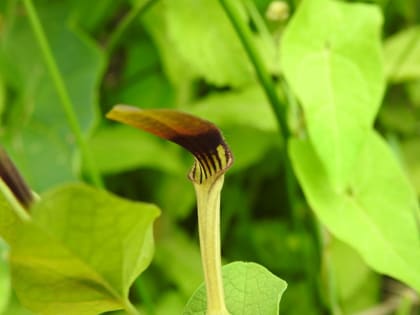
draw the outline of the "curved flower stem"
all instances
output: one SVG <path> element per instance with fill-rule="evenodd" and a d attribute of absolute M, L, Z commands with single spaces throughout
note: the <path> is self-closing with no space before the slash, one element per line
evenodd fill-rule
<path fill-rule="evenodd" d="M 96 167 L 83 135 L 80 125 L 67 89 L 62 76 L 59 70 L 46 36 L 35 8 L 31 0 L 23 0 L 28 16 L 30 22 L 36 38 L 40 47 L 48 70 L 54 84 L 57 93 L 59 97 L 70 127 L 74 135 L 79 148 L 86 163 L 87 169 L 92 182 L 96 187 L 104 187 L 102 180 Z"/>
<path fill-rule="evenodd" d="M 224 175 L 222 174 L 214 180 L 208 180 L 201 184 L 193 182 L 197 197 L 198 219 L 200 244 L 200 248 L 206 288 L 207 300 L 207 310 L 206 315 L 229 315 L 225 304 L 221 266 L 221 253 L 220 230 L 220 195 L 224 180 Z"/>

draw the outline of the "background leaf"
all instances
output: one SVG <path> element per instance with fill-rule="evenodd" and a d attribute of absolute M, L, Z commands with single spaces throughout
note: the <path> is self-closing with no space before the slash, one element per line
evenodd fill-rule
<path fill-rule="evenodd" d="M 25 15 L 16 15 L 13 10 L 7 15 L 5 33 L 1 38 L 0 55 L 0 69 L 8 80 L 10 89 L 23 95 L 8 106 L 8 118 L 3 125 L 3 131 L 0 135 L 2 141 L 17 165 L 33 188 L 38 191 L 44 190 L 52 185 L 75 179 L 80 171 L 74 163 L 76 155 L 74 140 L 53 85 L 46 69 L 36 41 Z M 69 16 L 68 4 L 64 3 L 47 4 L 42 2 L 37 7 L 53 52 L 70 94 L 82 129 L 86 132 L 92 128 L 97 114 L 96 104 L 97 100 L 95 89 L 103 69 L 104 57 L 97 47 L 80 32 L 70 26 L 68 22 Z M 27 57 L 27 51 L 31 51 L 31 58 Z M 15 10 L 22 10 L 21 6 L 16 6 Z"/>
<path fill-rule="evenodd" d="M 283 69 L 288 82 L 300 100 L 303 108 L 306 125 L 311 141 L 323 164 L 337 189 L 343 190 L 351 174 L 352 166 L 361 148 L 379 107 L 384 89 L 384 78 L 381 53 L 380 30 L 382 19 L 380 12 L 375 6 L 324 0 L 304 1 L 287 26 L 282 42 L 281 51 Z"/>
<path fill-rule="evenodd" d="M 385 62 L 385 69 L 388 79 L 394 82 L 400 82 L 408 80 L 420 79 L 420 26 L 418 25 L 403 30 L 393 35 L 386 40 L 384 44 Z"/>
<path fill-rule="evenodd" d="M 94 155 L 96 164 L 99 170 L 106 174 L 120 172 L 140 167 L 153 168 L 174 174 L 181 174 L 186 172 L 187 168 L 184 169 L 184 165 L 180 156 L 175 151 L 173 146 L 138 130 L 121 125 L 110 128 L 102 128 L 96 131 L 89 141 L 89 145 Z"/>
<path fill-rule="evenodd" d="M 254 263 L 235 262 L 223 267 L 222 271 L 223 275 L 225 294 L 225 298 L 228 310 L 233 315 L 277 315 L 279 311 L 279 304 L 281 297 L 287 286 L 286 282 L 275 276 L 262 266 Z M 204 315 L 206 312 L 206 298 L 204 284 L 194 294 L 186 306 L 183 315 Z"/>
<path fill-rule="evenodd" d="M 11 262 L 13 285 L 22 303 L 38 314 L 95 314 L 113 309 L 126 308 L 128 303 L 128 289 L 135 279 L 150 263 L 153 252 L 152 223 L 160 211 L 153 205 L 126 201 L 101 191 L 79 184 L 74 184 L 59 188 L 43 196 L 40 202 L 36 203 L 33 208 L 33 223 L 26 224 L 19 231 L 19 237 L 12 243 Z"/>
<path fill-rule="evenodd" d="M 309 142 L 295 139 L 290 142 L 290 149 L 291 157 L 295 170 L 309 203 L 320 219 L 335 236 L 355 248 L 363 258 L 373 269 L 399 279 L 420 291 L 420 241 L 417 223 L 419 212 L 417 201 L 412 189 L 405 177 L 391 152 L 382 139 L 376 133 L 372 132 L 367 139 L 359 158 L 354 167 L 351 182 L 345 192 L 337 192 L 331 184 L 313 148 Z M 396 226 L 405 228 L 396 230 Z"/>
<path fill-rule="evenodd" d="M 375 301 L 380 293 L 380 278 L 378 274 L 374 273 L 355 250 L 347 244 L 340 241 L 331 236 L 327 251 L 331 256 L 331 261 L 333 265 L 332 269 L 337 287 L 337 291 L 340 303 L 343 309 L 345 314 L 353 314 L 361 311 L 375 304 Z"/>
<path fill-rule="evenodd" d="M 239 40 L 236 35 L 232 26 L 217 0 L 204 1 L 186 0 L 173 1 L 169 0 L 164 2 L 167 25 L 171 40 L 180 54 L 191 66 L 195 73 L 203 77 L 210 83 L 220 86 L 226 85 L 239 86 L 251 81 L 253 81 L 253 71 Z M 238 6 L 242 13 L 243 18 L 248 19 L 239 2 Z"/>

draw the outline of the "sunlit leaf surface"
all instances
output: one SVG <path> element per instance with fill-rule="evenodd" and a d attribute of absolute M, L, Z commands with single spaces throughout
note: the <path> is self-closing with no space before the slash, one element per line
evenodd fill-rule
<path fill-rule="evenodd" d="M 24 305 L 38 314 L 71 314 L 92 315 L 111 310 L 127 308 L 128 303 L 128 289 L 141 272 L 149 265 L 153 254 L 152 222 L 159 214 L 159 210 L 150 204 L 132 202 L 118 198 L 106 192 L 97 190 L 81 184 L 73 184 L 56 189 L 42 196 L 41 200 L 32 207 L 33 221 L 21 226 L 18 236 L 11 245 L 11 265 L 14 287 L 19 298 Z"/>

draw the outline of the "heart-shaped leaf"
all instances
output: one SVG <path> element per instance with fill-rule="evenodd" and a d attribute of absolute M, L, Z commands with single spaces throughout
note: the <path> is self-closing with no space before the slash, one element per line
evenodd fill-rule
<path fill-rule="evenodd" d="M 377 271 L 392 276 L 405 282 L 420 291 L 420 238 L 418 225 L 420 218 L 419 209 L 415 194 L 390 150 L 379 135 L 372 131 L 367 138 L 360 155 L 352 170 L 352 180 L 345 192 L 337 192 L 331 183 L 323 166 L 310 142 L 296 139 L 290 142 L 290 150 L 292 162 L 309 204 L 329 230 L 338 238 L 354 247 L 368 264 Z"/>
<path fill-rule="evenodd" d="M 381 33 L 382 17 L 378 8 L 372 5 L 349 3 L 326 0 L 308 0 L 302 2 L 286 29 L 281 46 L 282 63 L 285 75 L 292 88 L 300 100 L 303 108 L 309 136 L 320 159 L 337 190 L 344 190 L 352 172 L 352 166 L 374 121 L 384 91 L 385 81 L 381 50 Z"/>
<path fill-rule="evenodd" d="M 38 314 L 69 314 L 92 315 L 116 309 L 128 309 L 132 307 L 128 299 L 128 291 L 130 286 L 137 277 L 149 264 L 152 258 L 153 250 L 152 222 L 159 215 L 159 211 L 154 205 L 128 201 L 82 184 L 72 184 L 57 189 L 46 194 L 30 209 L 34 219 L 20 226 L 16 237 L 11 244 L 11 267 L 14 287 L 19 298 L 24 305 Z"/>
<path fill-rule="evenodd" d="M 223 275 L 224 288 L 227 307 L 231 315 L 279 315 L 279 305 L 282 295 L 287 287 L 287 283 L 274 275 L 262 266 L 255 263 L 235 262 L 223 267 L 222 271 Z M 201 285 L 190 299 L 186 306 L 183 315 L 206 315 L 206 295 L 204 285 Z"/>

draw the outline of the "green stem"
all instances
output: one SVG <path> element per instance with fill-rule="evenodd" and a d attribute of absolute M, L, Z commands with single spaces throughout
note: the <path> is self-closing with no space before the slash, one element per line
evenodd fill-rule
<path fill-rule="evenodd" d="M 285 170 L 285 180 L 287 192 L 289 208 L 294 212 L 295 202 L 294 204 L 297 184 L 288 155 L 287 140 L 290 134 L 287 122 L 286 105 L 282 103 L 276 91 L 275 85 L 257 48 L 255 44 L 253 36 L 246 22 L 241 17 L 237 9 L 237 5 L 234 0 L 219 0 L 236 31 L 249 58 L 253 65 L 259 80 L 271 105 L 273 111 L 277 120 L 284 143 L 282 154 Z"/>
<path fill-rule="evenodd" d="M 286 140 L 289 135 L 286 116 L 286 106 L 281 101 L 275 89 L 274 83 L 254 42 L 253 36 L 248 26 L 242 18 L 237 9 L 237 3 L 233 0 L 219 0 L 236 31 L 241 41 L 243 46 L 247 53 L 250 60 L 254 66 L 258 79 L 263 87 L 268 98 L 279 125 L 282 136 Z"/>
<path fill-rule="evenodd" d="M 111 56 L 122 36 L 131 24 L 135 19 L 152 5 L 155 0 L 145 0 L 147 1 L 140 2 L 131 8 L 131 10 L 126 14 L 110 37 L 107 44 L 106 53 L 108 57 Z"/>
<path fill-rule="evenodd" d="M 244 3 L 251 17 L 255 24 L 258 31 L 261 35 L 264 41 L 268 43 L 274 44 L 273 38 L 272 37 L 266 25 L 264 20 L 258 10 L 254 1 L 252 0 L 243 0 Z"/>
<path fill-rule="evenodd" d="M 274 83 L 254 42 L 253 36 L 248 26 L 239 13 L 233 0 L 219 0 L 236 31 L 247 53 L 249 58 L 253 64 L 259 80 L 265 91 L 277 120 L 284 142 L 283 159 L 285 167 L 286 186 L 289 208 L 296 217 L 296 193 L 298 185 L 288 156 L 287 138 L 291 135 L 287 123 L 286 106 L 281 101 L 276 91 Z M 340 312 L 338 307 L 335 290 L 335 286 L 330 286 L 329 297 L 330 308 L 336 315 Z M 333 280 L 332 270 L 328 270 L 328 274 L 329 280 Z M 316 222 L 319 229 L 321 224 Z M 287 89 L 285 93 L 291 93 Z"/>
<path fill-rule="evenodd" d="M 31 24 L 44 58 L 48 70 L 54 84 L 57 93 L 59 97 L 70 127 L 74 135 L 87 167 L 92 183 L 99 187 L 103 187 L 103 183 L 98 171 L 95 166 L 94 162 L 86 143 L 71 100 L 63 79 L 56 62 L 35 8 L 31 0 L 24 0 L 24 4 Z"/>
<path fill-rule="evenodd" d="M 220 195 L 224 180 L 224 175 L 221 175 L 220 177 L 206 181 L 201 184 L 193 182 L 196 193 L 197 203 L 200 249 L 204 274 L 207 299 L 207 315 L 229 315 L 225 304 L 224 297 L 223 283 L 221 267 L 221 252 L 220 229 Z"/>

